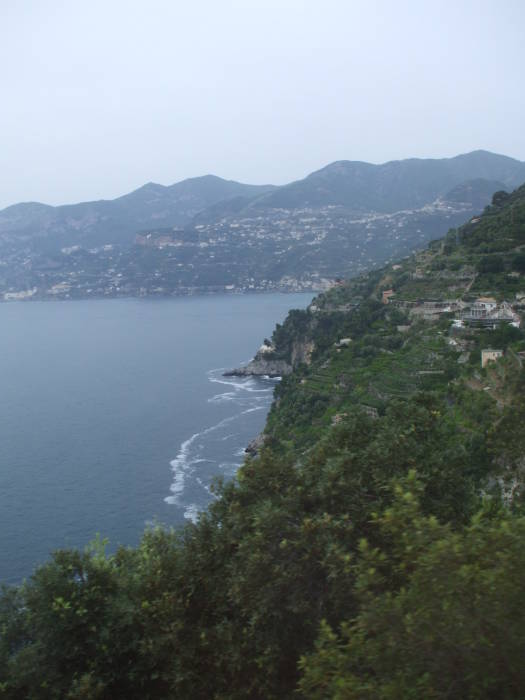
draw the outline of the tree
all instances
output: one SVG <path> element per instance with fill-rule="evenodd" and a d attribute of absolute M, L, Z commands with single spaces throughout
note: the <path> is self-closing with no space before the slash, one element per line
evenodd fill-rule
<path fill-rule="evenodd" d="M 502 256 L 493 255 L 485 256 L 480 259 L 477 266 L 479 272 L 484 273 L 495 273 L 500 272 L 504 270 L 504 262 Z"/>
<path fill-rule="evenodd" d="M 360 614 L 343 625 L 338 635 L 326 623 L 322 625 L 315 652 L 300 661 L 304 676 L 300 683 L 303 696 L 313 700 L 338 699 L 382 700 L 429 699 L 471 700 L 512 699 L 522 697 L 525 691 L 525 668 L 521 662 L 525 644 L 525 519 L 506 514 L 488 503 L 465 529 L 457 531 L 431 517 L 423 516 L 419 502 L 423 487 L 414 475 L 393 484 L 396 496 L 393 506 L 384 510 L 376 522 L 388 547 L 371 547 L 365 539 L 361 542 L 359 560 L 355 563 L 356 594 L 361 602 Z"/>
<path fill-rule="evenodd" d="M 515 255 L 513 259 L 512 260 L 512 266 L 513 270 L 520 272 L 525 272 L 525 256 L 524 252 L 519 254 Z"/>

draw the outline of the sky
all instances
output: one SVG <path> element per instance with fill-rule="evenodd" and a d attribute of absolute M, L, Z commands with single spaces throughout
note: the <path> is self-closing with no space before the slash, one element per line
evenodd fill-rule
<path fill-rule="evenodd" d="M 116 197 L 151 181 L 166 184 L 209 173 L 244 182 L 282 184 L 299 178 L 335 160 L 362 160 L 376 163 L 411 157 L 447 157 L 481 148 L 525 160 L 525 91 L 522 84 L 525 61 L 525 2 L 517 0 L 258 0 L 0 0 L 0 208 L 23 200 L 57 204 Z"/>

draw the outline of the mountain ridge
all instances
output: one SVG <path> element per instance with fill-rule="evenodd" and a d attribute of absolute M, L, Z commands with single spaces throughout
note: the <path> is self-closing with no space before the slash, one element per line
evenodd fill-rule
<path fill-rule="evenodd" d="M 344 204 L 358 210 L 367 209 L 385 213 L 420 205 L 435 198 L 464 181 L 476 178 L 502 181 L 508 188 L 513 188 L 525 182 L 525 163 L 509 157 L 484 151 L 475 151 L 444 159 L 425 159 L 413 158 L 385 162 L 377 165 L 360 161 L 336 161 L 310 174 L 305 178 L 283 186 L 253 202 L 251 206 L 299 206 L 307 204 L 320 206 Z"/>
<path fill-rule="evenodd" d="M 447 187 L 450 189 L 464 180 L 477 179 L 500 180 L 506 187 L 513 188 L 525 181 L 525 163 L 511 157 L 480 149 L 465 154 L 444 158 L 416 158 L 398 159 L 376 164 L 364 161 L 342 160 L 334 161 L 310 173 L 304 177 L 281 186 L 276 186 L 271 184 L 255 185 L 222 178 L 213 174 L 208 174 L 185 179 L 169 185 L 164 185 L 151 181 L 129 192 L 110 199 L 105 198 L 58 205 L 51 205 L 36 201 L 14 203 L 0 210 L 0 231 L 7 228 L 6 223 L 1 220 L 5 214 L 14 210 L 19 211 L 23 208 L 39 209 L 46 212 L 63 210 L 72 211 L 78 207 L 93 207 L 97 205 L 120 204 L 140 198 L 143 193 L 150 192 L 169 194 L 180 192 L 191 193 L 195 186 L 206 185 L 206 190 L 221 188 L 221 196 L 215 195 L 215 201 L 209 205 L 212 206 L 223 199 L 251 193 L 255 200 L 251 206 L 272 203 L 272 193 L 288 191 L 301 185 L 322 179 L 329 179 L 352 170 L 360 176 L 362 171 L 387 173 L 402 168 L 407 169 L 429 165 L 443 169 L 452 164 L 468 164 L 461 174 L 454 177 L 459 181 Z M 489 169 L 488 161 L 494 164 L 494 168 L 503 174 L 498 177 L 479 173 L 479 168 Z M 475 177 L 468 176 L 474 166 L 477 170 Z M 434 197 L 445 192 L 436 191 Z"/>
<path fill-rule="evenodd" d="M 198 212 L 215 203 L 236 196 L 267 192 L 273 185 L 251 185 L 223 179 L 212 174 L 188 179 L 166 186 L 150 182 L 130 192 L 113 199 L 104 199 L 54 206 L 34 202 L 14 204 L 0 211 L 0 234 L 10 234 L 15 237 L 17 232 L 32 233 L 37 238 L 44 233 L 53 247 L 81 243 L 88 245 L 113 244 L 131 245 L 137 231 L 151 225 L 183 225 L 189 222 Z M 13 212 L 17 218 L 11 219 Z M 29 215 L 24 219 L 25 211 Z"/>
<path fill-rule="evenodd" d="M 525 181 L 525 163 L 504 156 L 478 151 L 446 159 L 410 159 L 377 165 L 354 161 L 337 161 L 288 186 L 250 185 L 207 175 L 166 186 L 151 182 L 114 200 L 100 200 L 55 208 L 35 203 L 13 205 L 0 213 L 0 296 L 3 300 L 77 298 L 112 296 L 163 296 L 232 291 L 291 291 L 327 289 L 338 277 L 349 277 L 420 248 L 441 233 L 482 212 L 495 190 L 509 190 Z"/>

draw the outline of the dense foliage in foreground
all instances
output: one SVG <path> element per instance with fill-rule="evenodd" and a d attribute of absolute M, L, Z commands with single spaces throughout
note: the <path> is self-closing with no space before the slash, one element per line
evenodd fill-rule
<path fill-rule="evenodd" d="M 301 662 L 305 674 L 299 685 L 308 698 L 366 698 L 371 700 L 451 698 L 521 698 L 525 687 L 525 671 L 522 661 L 525 642 L 525 609 L 523 605 L 523 589 L 525 582 L 525 518 L 501 514 L 496 517 L 486 509 L 479 512 L 468 527 L 458 532 L 434 518 L 422 516 L 416 493 L 419 486 L 412 473 L 407 479 L 395 484 L 395 503 L 375 520 L 384 538 L 391 536 L 391 548 L 371 548 L 365 540 L 360 544 L 360 558 L 356 567 L 356 592 L 360 601 L 360 612 L 350 623 L 343 624 L 340 637 L 324 623 L 315 651 Z"/>
<path fill-rule="evenodd" d="M 293 326 L 278 330 L 286 344 L 303 332 L 316 342 L 312 364 L 300 366 L 281 386 L 267 427 L 267 446 L 257 458 L 246 460 L 235 481 L 217 486 L 217 499 L 199 521 L 175 533 L 158 527 L 146 532 L 140 545 L 105 556 L 103 543 L 95 542 L 87 551 L 59 551 L 21 587 L 4 590 L 0 600 L 0 696 L 11 698 L 165 698 L 234 700 L 242 698 L 477 699 L 521 698 L 525 693 L 525 677 L 522 661 L 525 644 L 525 524 L 523 509 L 525 375 L 519 353 L 524 349 L 524 334 L 518 329 L 467 330 L 455 340 L 449 335 L 452 319 L 445 317 L 437 323 L 413 322 L 376 300 L 383 271 L 319 299 L 314 328 L 307 317 L 292 315 Z M 503 359 L 488 369 L 479 368 L 479 349 L 492 337 L 508 351 Z M 471 359 L 461 363 L 449 339 L 470 348 Z M 332 341 L 351 333 L 352 345 L 343 349 Z M 350 304 L 344 295 L 361 296 L 359 304 Z M 441 253 L 433 252 L 429 264 L 435 266 Z"/>
<path fill-rule="evenodd" d="M 289 697 L 298 679 L 297 662 L 302 654 L 311 653 L 322 619 L 337 629 L 341 622 L 367 613 L 362 600 L 373 610 L 372 593 L 379 597 L 374 613 L 389 631 L 392 616 L 380 591 L 399 591 L 413 566 L 423 537 L 464 539 L 463 528 L 480 505 L 477 492 L 485 471 L 477 466 L 486 460 L 455 429 L 438 399 L 424 394 L 409 405 L 394 405 L 379 426 L 359 413 L 321 442 L 301 465 L 270 455 L 244 465 L 237 483 L 222 487 L 221 496 L 199 523 L 178 534 L 158 529 L 146 533 L 138 549 L 122 549 L 107 559 L 99 547 L 87 552 L 60 552 L 21 589 L 4 594 L 1 612 L 3 639 L 1 672 L 7 697 L 45 698 L 50 697 L 179 697 L 184 698 Z M 391 524 L 392 480 L 417 466 L 422 514 L 429 519 L 430 534 L 421 533 L 421 524 L 407 512 L 400 544 Z M 303 687 L 306 696 L 321 697 L 313 676 L 321 671 L 326 683 L 333 679 L 323 668 L 327 648 L 324 637 L 316 656 L 303 663 L 308 672 Z M 502 558 L 497 541 L 486 541 L 487 557 L 494 556 L 511 580 L 518 563 L 509 551 Z M 515 601 L 509 599 L 501 629 L 488 627 L 488 646 L 505 634 L 506 618 L 513 615 Z M 414 611 L 432 604 L 436 592 L 420 586 Z M 450 559 L 442 584 L 463 564 L 460 556 Z M 453 660 L 457 653 L 451 639 L 442 652 Z M 341 651 L 335 642 L 330 664 L 341 663 Z M 377 526 L 378 512 L 383 513 L 390 527 Z M 497 529 L 498 512 L 485 518 Z M 523 535 L 523 527 L 516 524 L 515 538 Z"/>

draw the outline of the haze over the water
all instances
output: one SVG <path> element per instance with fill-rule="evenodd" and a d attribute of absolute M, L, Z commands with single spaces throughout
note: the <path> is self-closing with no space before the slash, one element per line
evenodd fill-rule
<path fill-rule="evenodd" d="M 166 184 L 208 173 L 247 182 L 280 184 L 298 178 L 334 160 L 345 159 L 376 162 L 409 157 L 443 157 L 482 148 L 525 160 L 525 94 L 523 90 L 525 4 L 520 0 L 473 0 L 429 2 L 379 0 L 361 3 L 338 0 L 196 0 L 185 2 L 128 0 L 73 2 L 62 0 L 2 0 L 0 11 L 0 56 L 2 91 L 0 167 L 2 174 L 0 208 L 19 201 L 35 200 L 55 204 L 118 196 L 151 180 Z"/>

